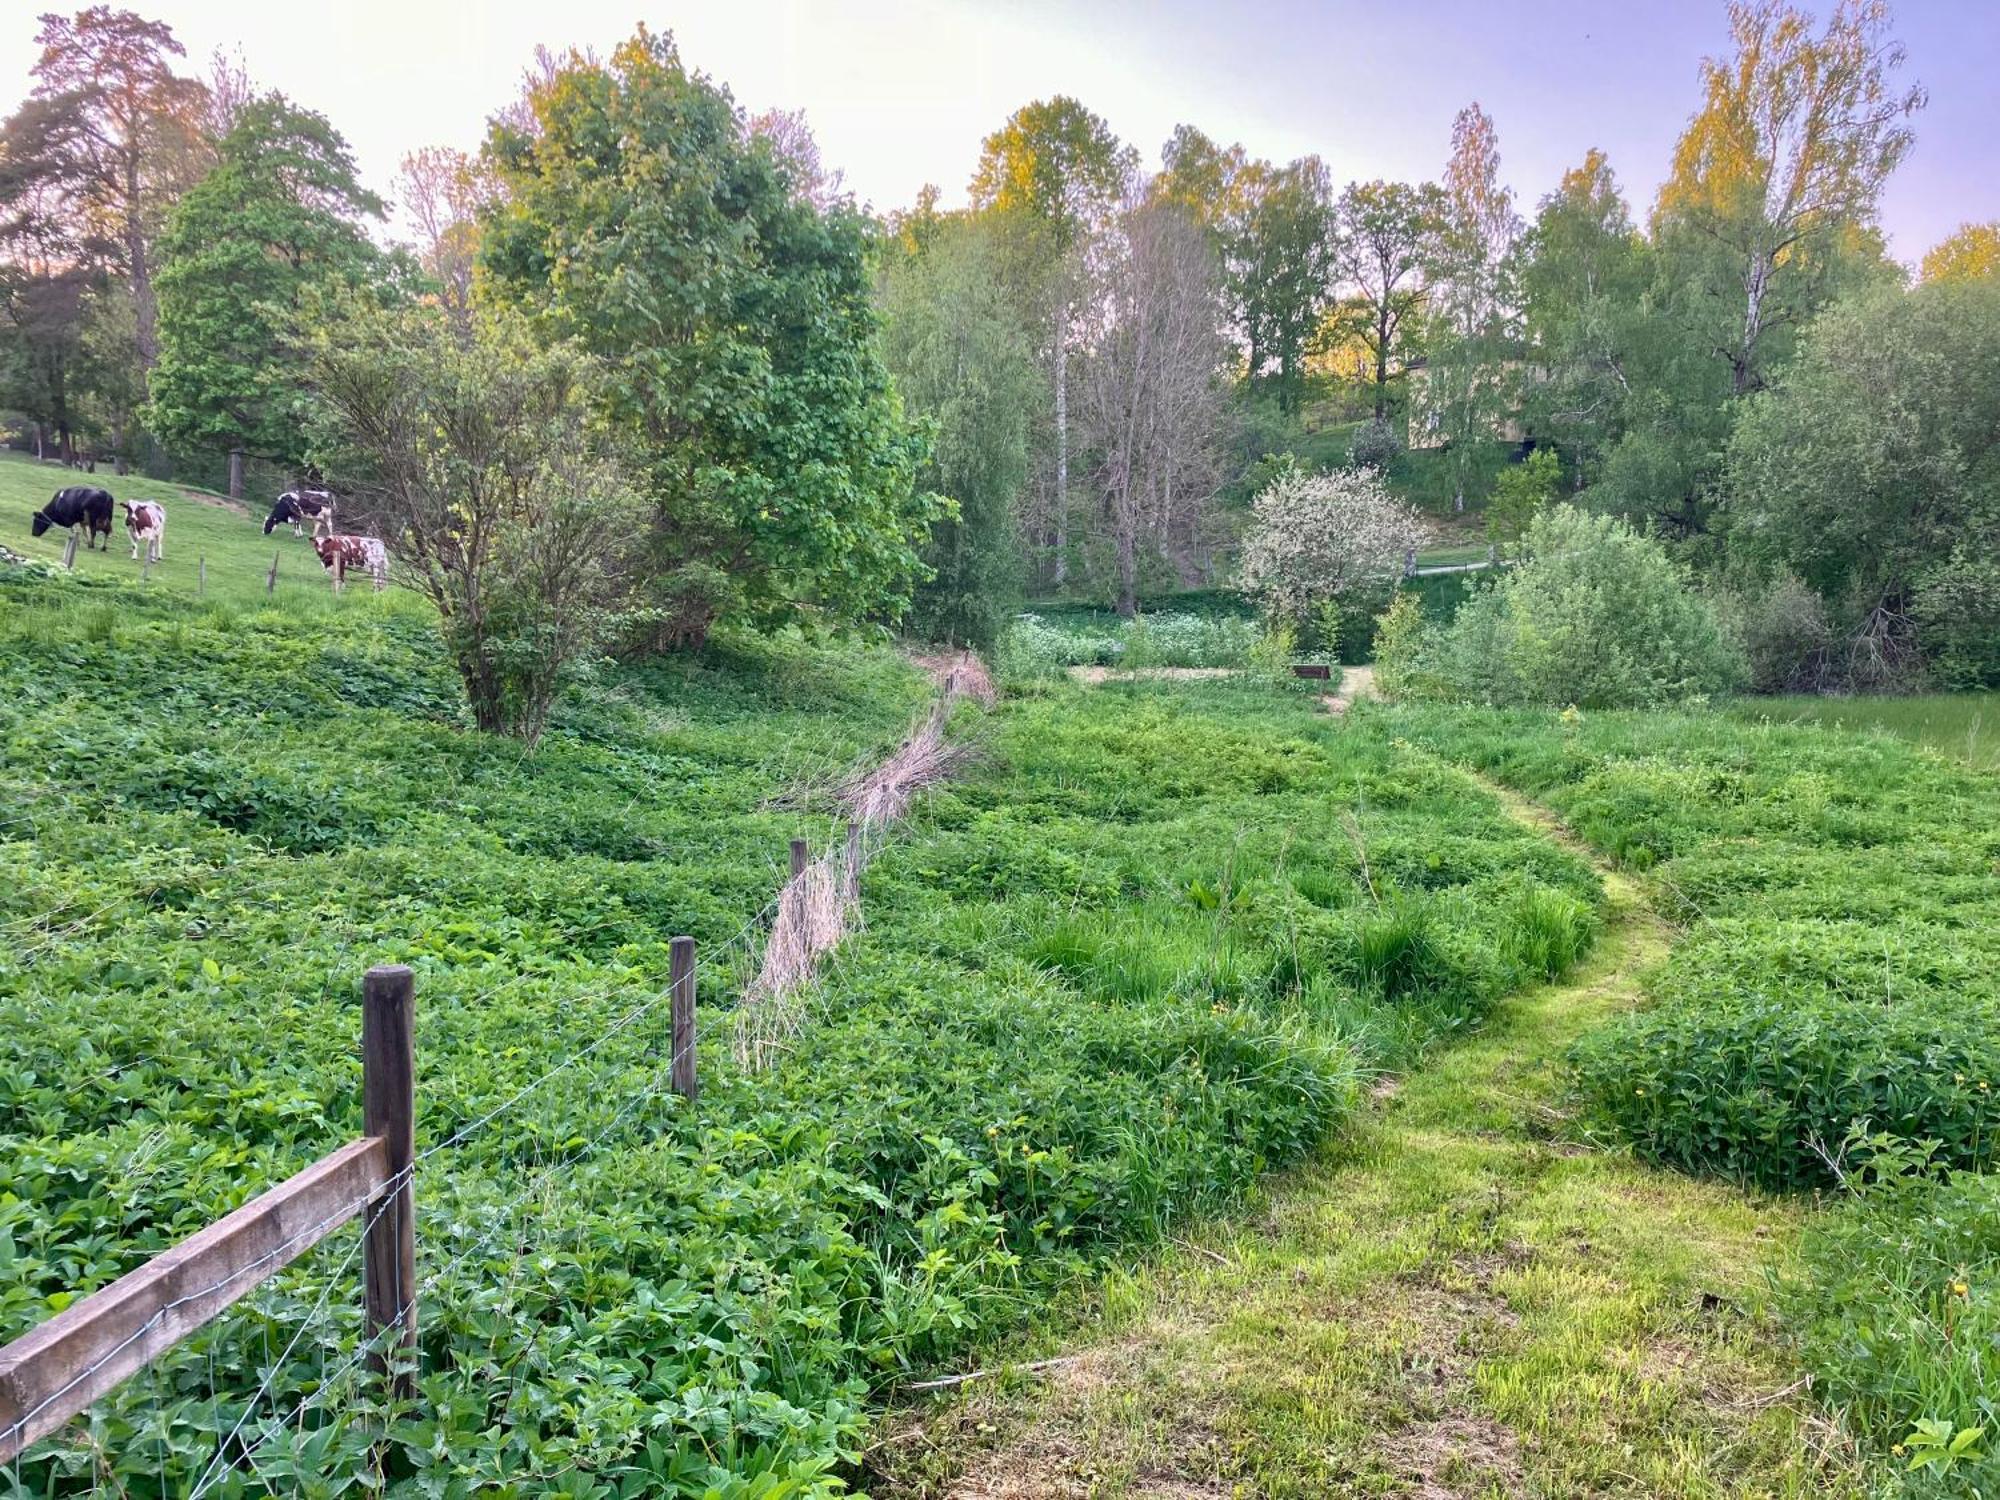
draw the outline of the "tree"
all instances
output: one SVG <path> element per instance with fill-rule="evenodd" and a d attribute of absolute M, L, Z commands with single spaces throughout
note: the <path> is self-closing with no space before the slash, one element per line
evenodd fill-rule
<path fill-rule="evenodd" d="M 1083 262 L 1090 241 L 1112 218 L 1138 165 L 1136 152 L 1121 144 L 1105 122 L 1071 97 L 1060 96 L 1026 105 L 984 141 L 970 189 L 974 207 L 1023 219 L 1040 229 L 1051 255 L 1042 273 L 1051 284 L 1044 298 L 1052 313 L 1047 342 L 1053 403 L 1053 467 L 1048 498 L 1054 581 L 1059 587 L 1067 578 L 1070 440 L 1068 410 L 1072 326 L 1085 277 Z"/>
<path fill-rule="evenodd" d="M 1926 101 L 1920 85 L 1899 90 L 1890 79 L 1906 58 L 1903 47 L 1888 36 L 1890 13 L 1886 0 L 1838 0 L 1817 37 L 1808 14 L 1778 0 L 1736 1 L 1729 9 L 1735 56 L 1703 63 L 1704 101 L 1677 144 L 1671 177 L 1660 189 L 1655 232 L 1686 232 L 1708 242 L 1716 252 L 1706 291 L 1729 305 L 1733 320 L 1719 330 L 1716 352 L 1729 364 L 1733 393 L 1742 395 L 1765 381 L 1764 341 L 1772 328 L 1810 316 L 1817 303 L 1802 285 L 1843 230 L 1871 223 L 1883 183 L 1914 142 L 1908 120 Z"/>
<path fill-rule="evenodd" d="M 569 346 L 539 347 L 523 322 L 510 314 L 489 315 L 468 331 L 444 309 L 407 304 L 386 309 L 364 298 L 350 298 L 310 335 L 308 384 L 317 403 L 313 458 L 390 547 L 402 576 L 433 604 L 478 728 L 538 743 L 564 681 L 618 638 L 629 588 L 627 557 L 641 504 L 611 455 L 588 396 L 589 361 Z"/>
<path fill-rule="evenodd" d="M 1850 647 L 1852 677 L 1862 683 L 1908 675 L 1920 651 L 1949 681 L 2000 684 L 2000 437 L 2000 283 L 1990 279 L 1876 288 L 1833 304 L 1812 326 L 1800 355 L 1772 388 L 1747 402 L 1729 445 L 1722 520 L 1732 552 L 1769 570 L 1789 569 L 1824 598 Z"/>
<path fill-rule="evenodd" d="M 236 128 L 220 144 L 218 165 L 176 207 L 161 243 L 159 357 L 151 383 L 150 424 L 164 440 L 188 447 L 231 452 L 230 494 L 240 494 L 243 453 L 295 466 L 304 459 L 304 435 L 298 413 L 299 377 L 291 351 L 295 315 L 309 290 L 336 284 L 358 286 L 379 279 L 385 265 L 357 220 L 382 214 L 381 201 L 361 186 L 346 142 L 325 118 L 272 94 L 244 108 Z"/>
<path fill-rule="evenodd" d="M 747 127 L 751 136 L 767 144 L 795 192 L 824 213 L 842 202 L 846 195 L 843 171 L 826 169 L 817 142 L 803 111 L 772 109 L 752 118 Z"/>
<path fill-rule="evenodd" d="M 1488 535 L 1493 544 L 1512 547 L 1518 544 L 1530 528 L 1535 518 L 1555 500 L 1561 480 L 1560 462 L 1554 450 L 1539 447 L 1520 463 L 1506 466 L 1497 477 L 1487 513 Z"/>
<path fill-rule="evenodd" d="M 1990 279 L 2000 275 L 2000 221 L 1982 223 L 1965 223 L 1953 234 L 1927 252 L 1922 261 L 1921 276 L 1925 282 Z"/>
<path fill-rule="evenodd" d="M 482 286 L 552 337 L 570 337 L 607 368 L 600 410 L 631 448 L 650 507 L 645 578 L 651 625 L 640 644 L 698 648 L 717 620 L 843 622 L 900 615 L 922 570 L 919 551 L 943 502 L 912 487 L 924 445 L 906 423 L 877 348 L 862 218 L 844 205 L 824 214 L 796 193 L 769 150 L 754 144 L 726 93 L 685 68 L 671 41 L 641 30 L 602 64 L 573 53 L 529 86 L 525 116 L 495 122 L 487 147 L 501 190 L 483 217 Z"/>
<path fill-rule="evenodd" d="M 1344 306 L 1343 325 L 1365 347 L 1372 370 L 1373 416 L 1378 422 L 1387 420 L 1391 382 L 1401 378 L 1407 369 L 1406 342 L 1415 328 L 1425 297 L 1424 268 L 1431 262 L 1444 211 L 1443 195 L 1434 184 L 1419 186 L 1379 181 L 1348 186 L 1335 205 L 1334 265 L 1343 284 L 1351 289 Z"/>
<path fill-rule="evenodd" d="M 152 249 L 170 203 L 199 167 L 200 124 L 207 96 L 201 82 L 174 74 L 171 59 L 186 55 L 169 26 L 99 4 L 69 17 L 44 13 L 36 39 L 42 51 L 33 68 L 36 99 L 73 103 L 80 122 L 63 172 L 79 207 L 101 220 L 100 234 L 119 248 L 119 271 L 134 303 L 135 354 L 148 369 L 157 357 L 157 318 Z"/>
<path fill-rule="evenodd" d="M 1407 556 L 1425 541 L 1425 527 L 1413 508 L 1391 496 L 1376 470 L 1349 468 L 1315 476 L 1289 467 L 1260 492 L 1253 503 L 1253 521 L 1242 552 L 1240 586 L 1274 618 L 1296 624 L 1311 624 L 1328 604 L 1345 608 L 1384 601 L 1402 575 Z"/>
<path fill-rule="evenodd" d="M 1177 518 L 1186 523 L 1214 494 L 1220 479 L 1218 456 L 1225 348 L 1222 336 L 1219 273 L 1210 243 L 1197 226 L 1171 204 L 1139 201 L 1122 214 L 1107 252 L 1099 319 L 1083 378 L 1085 427 L 1092 447 L 1094 476 L 1113 535 L 1117 610 L 1128 619 L 1136 612 L 1138 556 L 1141 543 L 1163 544 Z"/>
<path fill-rule="evenodd" d="M 1277 361 L 1280 411 L 1295 412 L 1299 406 L 1305 359 L 1325 319 L 1335 271 L 1330 175 L 1318 157 L 1305 157 L 1275 171 L 1264 171 L 1245 209 L 1238 242 L 1240 308 L 1252 352 L 1249 376 L 1255 381 L 1265 358 Z"/>
<path fill-rule="evenodd" d="M 1541 376 L 1524 391 L 1527 416 L 1537 437 L 1559 443 L 1570 457 L 1578 484 L 1624 430 L 1634 392 L 1630 371 L 1644 313 L 1641 305 L 1648 270 L 1644 240 L 1638 235 L 1604 153 L 1593 148 L 1580 166 L 1565 173 L 1558 189 L 1542 200 L 1536 219 L 1519 246 L 1518 284 L 1522 303 L 1524 343 Z"/>
<path fill-rule="evenodd" d="M 416 255 L 425 272 L 437 282 L 442 304 L 463 324 L 471 315 L 473 274 L 478 254 L 478 219 L 483 202 L 494 188 L 480 161 L 448 147 L 425 147 L 404 156 L 395 186 L 398 201 L 404 209 L 417 236 Z"/>
<path fill-rule="evenodd" d="M 1462 511 L 1473 480 L 1494 463 L 1494 430 L 1517 405 L 1509 368 L 1516 345 L 1510 326 L 1509 255 L 1520 227 L 1509 190 L 1500 183 L 1497 135 L 1490 117 L 1475 103 L 1460 112 L 1453 125 L 1453 152 L 1445 170 L 1443 226 L 1432 244 L 1434 290 L 1424 393 L 1427 424 L 1443 438 L 1454 489 L 1454 508 Z"/>
<path fill-rule="evenodd" d="M 885 253 L 882 276 L 883 354 L 908 410 L 933 424 L 931 454 L 916 482 L 957 502 L 957 516 L 936 522 L 923 556 L 932 576 L 915 590 L 911 626 L 926 637 L 990 649 L 997 638 L 1006 607 L 1019 589 L 1019 556 L 1013 516 L 1029 474 L 1029 438 L 1042 390 L 1027 334 L 1008 299 L 996 226 L 976 216 L 931 216 L 908 229 Z"/>

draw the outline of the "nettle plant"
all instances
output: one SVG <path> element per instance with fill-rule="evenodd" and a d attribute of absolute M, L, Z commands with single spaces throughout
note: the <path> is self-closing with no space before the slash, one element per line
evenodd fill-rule
<path fill-rule="evenodd" d="M 1330 607 L 1386 598 L 1403 571 L 1407 557 L 1426 540 L 1425 528 L 1414 508 L 1391 497 L 1377 469 L 1360 468 L 1313 475 L 1294 469 L 1279 474 L 1255 497 L 1252 524 L 1244 542 L 1239 585 L 1273 620 L 1309 627 Z"/>

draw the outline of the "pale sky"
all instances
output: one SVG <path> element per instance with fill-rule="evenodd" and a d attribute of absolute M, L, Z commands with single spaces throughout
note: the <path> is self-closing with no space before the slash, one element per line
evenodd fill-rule
<path fill-rule="evenodd" d="M 1023 102 L 1060 92 L 1077 96 L 1156 166 L 1160 144 L 1181 121 L 1274 160 L 1319 153 L 1336 179 L 1436 177 L 1447 153 L 1453 113 L 1476 98 L 1497 121 L 1505 175 L 1526 213 L 1593 144 L 1605 148 L 1636 213 L 1643 217 L 1681 127 L 1698 102 L 1698 61 L 1728 46 L 1722 0 L 1266 0 L 1230 5 L 1184 0 L 711 0 L 665 7 L 620 0 L 335 0 L 317 5 L 256 0 L 123 0 L 171 24 L 203 70 L 212 48 L 240 49 L 253 79 L 327 115 L 352 143 L 368 183 L 384 193 L 404 151 L 424 144 L 478 145 L 486 116 L 512 95 L 536 43 L 609 49 L 640 21 L 676 34 L 687 62 L 725 84 L 746 108 L 804 108 L 828 166 L 841 169 L 857 196 L 883 210 L 908 204 L 926 181 L 960 202 L 982 138 Z M 1911 54 L 1905 75 L 1929 85 L 1932 105 L 1917 119 L 1918 147 L 1890 184 L 1882 210 L 1894 254 L 1909 262 L 1963 221 L 2000 219 L 2000 0 L 1897 0 L 1896 29 Z M 0 5 L 0 106 L 10 111 L 26 91 L 39 3 Z"/>

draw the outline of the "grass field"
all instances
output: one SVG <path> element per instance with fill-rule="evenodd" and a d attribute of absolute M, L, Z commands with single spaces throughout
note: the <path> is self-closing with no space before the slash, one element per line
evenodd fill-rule
<path fill-rule="evenodd" d="M 1815 724 L 1852 730 L 1877 730 L 1928 746 L 1983 771 L 2000 770 L 2000 691 L 1867 698 L 1780 697 L 1744 700 L 1732 706 L 1733 715 L 1751 721 L 1784 724 Z"/>
<path fill-rule="evenodd" d="M 162 562 L 150 569 L 147 586 L 194 598 L 206 562 L 205 598 L 244 603 L 264 602 L 267 577 L 274 555 L 280 560 L 276 600 L 282 607 L 302 598 L 331 593 L 325 572 L 307 539 L 293 539 L 289 525 L 263 536 L 262 523 L 274 495 L 240 507 L 210 492 L 101 471 L 89 474 L 10 453 L 0 453 L 0 545 L 31 559 L 60 564 L 67 533 L 52 528 L 37 539 L 31 535 L 31 516 L 58 490 L 75 484 L 106 488 L 117 499 L 154 499 L 165 505 L 168 515 Z M 131 558 L 131 541 L 123 526 L 122 511 L 115 510 L 110 552 L 84 550 L 80 539 L 74 570 L 84 580 L 138 579 L 142 565 Z M 392 588 L 384 597 L 394 609 L 412 602 Z M 371 592 L 365 585 L 345 592 L 346 601 Z"/>

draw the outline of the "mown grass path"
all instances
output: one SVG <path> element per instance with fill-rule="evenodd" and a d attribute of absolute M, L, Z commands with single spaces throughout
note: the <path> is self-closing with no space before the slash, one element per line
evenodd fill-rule
<path fill-rule="evenodd" d="M 1599 863 L 1609 899 L 1604 935 L 1576 974 L 1507 1002 L 1480 1036 L 1437 1056 L 1400 1086 L 1384 1083 L 1362 1125 L 1274 1188 L 1259 1218 L 1212 1226 L 1159 1263 L 1108 1286 L 1088 1328 L 1041 1379 L 972 1383 L 937 1408 L 891 1415 L 874 1452 L 877 1495 L 981 1497 L 1138 1496 L 1795 1496 L 1858 1493 L 1846 1447 L 1816 1415 L 1778 1353 L 1761 1304 L 1764 1265 L 1790 1243 L 1802 1214 L 1797 1205 L 1675 1175 L 1580 1145 L 1563 1110 L 1562 1053 L 1580 1031 L 1637 999 L 1639 976 L 1664 953 L 1672 935 L 1634 884 Z M 1508 810 L 1585 853 L 1541 810 L 1494 786 Z"/>

